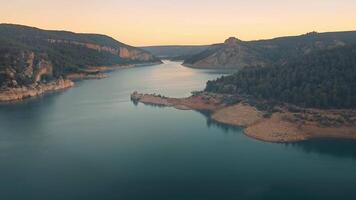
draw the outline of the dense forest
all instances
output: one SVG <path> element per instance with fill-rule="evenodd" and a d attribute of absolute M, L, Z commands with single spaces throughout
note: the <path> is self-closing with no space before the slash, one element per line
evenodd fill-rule
<path fill-rule="evenodd" d="M 304 56 L 300 56 L 292 58 L 287 62 L 283 64 L 277 64 L 266 67 L 256 67 L 246 68 L 233 75 L 222 77 L 214 81 L 209 81 L 205 90 L 210 92 L 234 94 L 251 96 L 251 97 L 289 103 L 304 107 L 325 108 L 356 108 L 356 46 L 352 45 L 328 50 L 317 51 Z"/>

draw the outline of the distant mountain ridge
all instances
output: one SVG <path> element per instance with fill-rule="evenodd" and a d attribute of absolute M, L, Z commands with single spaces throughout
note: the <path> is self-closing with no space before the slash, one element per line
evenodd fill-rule
<path fill-rule="evenodd" d="M 124 44 L 108 36 L 97 34 L 88 34 L 76 33 L 65 31 L 50 31 L 27 26 L 8 24 L 0 24 L 0 87 L 7 88 L 26 86 L 38 82 L 55 80 L 61 77 L 65 77 L 68 73 L 78 72 L 89 67 L 98 66 L 107 66 L 120 65 L 148 63 L 161 61 L 150 53 L 141 49 Z"/>
<path fill-rule="evenodd" d="M 165 46 L 152 46 L 140 47 L 143 49 L 151 53 L 157 57 L 164 59 L 179 60 L 184 60 L 207 49 L 210 45 L 167 45 Z"/>
<path fill-rule="evenodd" d="M 252 66 L 267 66 L 276 63 L 280 63 L 287 62 L 290 58 L 300 56 L 306 55 L 314 51 L 319 50 L 333 49 L 334 48 L 351 44 L 356 44 L 356 31 L 348 31 L 346 32 L 337 32 L 321 33 L 313 32 L 298 36 L 282 37 L 268 40 L 246 41 L 242 41 L 236 38 L 232 37 L 226 40 L 224 43 L 220 44 L 211 45 L 208 49 L 190 57 L 185 60 L 184 65 L 196 68 L 235 68 L 240 69 Z"/>

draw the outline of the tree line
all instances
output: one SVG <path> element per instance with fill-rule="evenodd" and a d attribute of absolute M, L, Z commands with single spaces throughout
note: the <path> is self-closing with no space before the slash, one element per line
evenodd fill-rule
<path fill-rule="evenodd" d="M 317 51 L 301 57 L 290 58 L 287 62 L 273 65 L 268 67 L 256 67 L 246 68 L 235 74 L 230 76 L 225 76 L 213 81 L 208 82 L 205 90 L 209 92 L 248 95 L 257 98 L 289 103 L 304 107 L 325 108 L 356 108 L 356 46 L 345 46 L 329 50 Z"/>

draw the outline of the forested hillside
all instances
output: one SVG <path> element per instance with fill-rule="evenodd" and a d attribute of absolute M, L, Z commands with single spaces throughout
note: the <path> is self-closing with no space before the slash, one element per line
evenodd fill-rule
<path fill-rule="evenodd" d="M 88 67 L 95 66 L 105 66 L 155 62 L 160 62 L 160 60 L 148 52 L 119 42 L 112 38 L 104 35 L 92 34 L 81 34 L 64 31 L 49 31 L 36 28 L 18 25 L 6 24 L 0 24 L 0 87 L 14 87 L 39 81 L 43 78 L 48 79 L 55 79 L 68 73 L 79 71 Z"/>
<path fill-rule="evenodd" d="M 294 58 L 283 64 L 274 65 L 262 68 L 256 67 L 246 68 L 235 74 L 230 76 L 222 77 L 214 81 L 209 81 L 205 90 L 210 92 L 234 94 L 251 96 L 255 98 L 271 100 L 289 103 L 304 107 L 327 108 L 356 108 L 356 46 L 352 45 L 326 50 L 317 51 L 304 56 Z"/>
<path fill-rule="evenodd" d="M 232 68 L 241 69 L 247 67 L 259 65 L 260 66 L 267 66 L 272 64 L 285 62 L 295 57 L 307 55 L 315 51 L 331 49 L 348 45 L 356 45 L 356 31 L 347 31 L 345 32 L 335 32 L 321 33 L 313 32 L 298 36 L 294 36 L 275 38 L 275 39 L 251 41 L 243 41 L 233 37 L 228 39 L 223 44 L 216 44 L 204 51 L 190 57 L 185 60 L 184 64 L 187 66 L 197 68 Z"/>

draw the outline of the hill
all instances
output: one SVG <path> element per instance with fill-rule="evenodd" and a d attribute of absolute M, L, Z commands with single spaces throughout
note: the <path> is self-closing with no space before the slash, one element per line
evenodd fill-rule
<path fill-rule="evenodd" d="M 135 64 L 153 62 L 160 62 L 160 60 L 151 54 L 143 50 L 121 43 L 110 37 L 104 35 L 94 34 L 81 34 L 65 31 L 51 31 L 20 25 L 4 24 L 0 24 L 0 85 L 3 89 L 9 87 L 19 87 L 28 85 L 37 82 L 55 80 L 61 77 L 65 77 L 68 73 L 77 72 L 92 66 L 105 66 Z"/>
<path fill-rule="evenodd" d="M 184 65 L 196 68 L 234 68 L 241 69 L 245 67 L 258 66 L 267 66 L 276 63 L 283 63 L 294 57 L 303 56 L 313 52 L 314 51 L 331 49 L 347 45 L 356 44 L 356 31 L 351 31 L 347 32 L 341 32 L 319 33 L 313 32 L 299 36 L 283 37 L 268 40 L 248 41 L 242 41 L 236 38 L 229 38 L 222 44 L 214 44 L 204 51 L 190 57 L 185 60 Z"/>
<path fill-rule="evenodd" d="M 192 93 L 192 96 L 184 98 L 171 98 L 155 94 L 144 94 L 136 92 L 132 93 L 131 98 L 134 103 L 140 102 L 149 105 L 154 105 L 185 110 L 209 111 L 208 116 L 212 121 L 244 128 L 244 133 L 252 138 L 270 142 L 286 143 L 321 138 L 356 139 L 356 45 L 344 45 L 328 49 L 316 50 L 305 55 L 288 58 L 288 62 L 279 62 L 263 67 L 247 67 L 240 70 L 234 75 L 225 76 L 213 81 L 209 81 L 204 91 Z"/>
<path fill-rule="evenodd" d="M 323 50 L 316 51 L 309 54 L 291 59 L 286 63 L 274 65 L 262 68 L 260 67 L 246 68 L 233 75 L 222 77 L 214 81 L 209 81 L 205 90 L 209 92 L 250 96 L 256 99 L 262 99 L 271 101 L 284 102 L 303 107 L 322 108 L 352 109 L 356 108 L 356 46 L 352 45 Z"/>
<path fill-rule="evenodd" d="M 143 49 L 151 53 L 157 57 L 164 59 L 177 60 L 184 60 L 207 49 L 210 46 L 206 45 L 200 45 L 202 46 L 196 45 L 176 45 L 174 46 L 156 46 L 140 47 Z"/>

